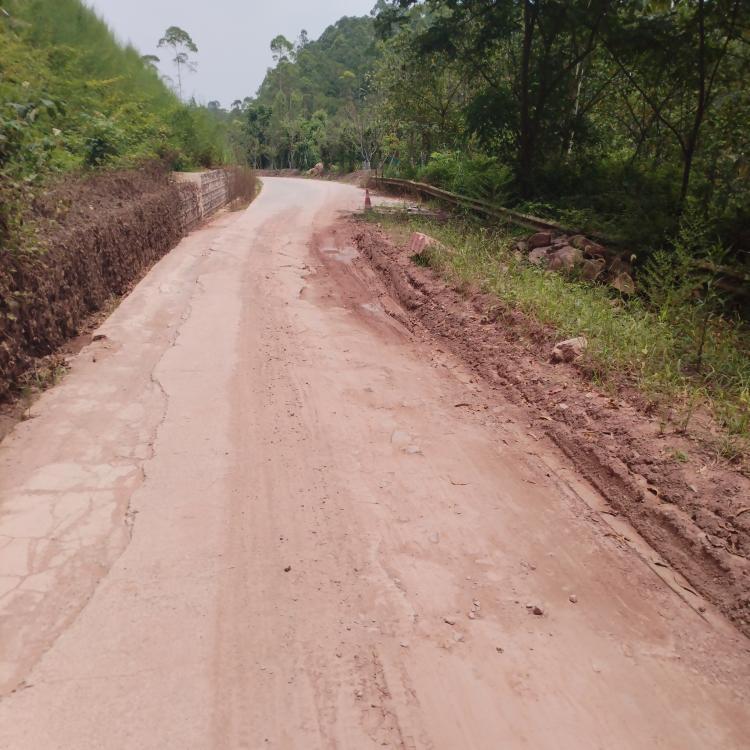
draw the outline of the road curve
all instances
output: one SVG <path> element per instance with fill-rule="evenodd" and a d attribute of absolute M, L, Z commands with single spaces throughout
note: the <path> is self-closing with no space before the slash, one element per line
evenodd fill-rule
<path fill-rule="evenodd" d="M 261 196 L 244 212 L 222 214 L 163 258 L 102 326 L 98 338 L 76 357 L 66 379 L 42 397 L 0 447 L 0 747 L 6 750 L 168 750 L 434 748 L 440 750 L 746 749 L 750 730 L 750 658 L 747 643 L 719 618 L 703 618 L 657 577 L 638 553 L 592 511 L 598 499 L 557 454 L 525 430 L 523 410 L 493 396 L 459 362 L 388 315 L 364 265 L 331 228 L 339 213 L 359 206 L 364 196 L 354 187 L 319 181 L 267 178 Z"/>

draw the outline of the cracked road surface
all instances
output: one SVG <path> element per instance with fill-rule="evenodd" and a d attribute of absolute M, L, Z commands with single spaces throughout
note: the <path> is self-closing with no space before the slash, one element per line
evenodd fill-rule
<path fill-rule="evenodd" d="M 650 552 L 603 521 L 602 499 L 574 475 L 562 455 L 526 432 L 522 408 L 501 401 L 438 345 L 402 326 L 372 274 L 331 228 L 339 213 L 362 205 L 362 191 L 335 183 L 267 177 L 261 196 L 244 212 L 222 214 L 162 259 L 97 332 L 103 337 L 82 350 L 64 381 L 44 395 L 0 447 L 0 744 L 4 750 L 340 748 L 619 750 L 748 748 L 750 660 L 746 641 L 712 611 L 691 607 L 644 562 Z"/>

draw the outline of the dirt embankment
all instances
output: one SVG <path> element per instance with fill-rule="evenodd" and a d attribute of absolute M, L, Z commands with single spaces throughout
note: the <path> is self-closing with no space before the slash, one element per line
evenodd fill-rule
<path fill-rule="evenodd" d="M 450 286 L 431 269 L 415 265 L 407 248 L 396 246 L 382 230 L 356 220 L 347 226 L 353 244 L 359 248 L 406 310 L 409 324 L 436 337 L 511 401 L 529 408 L 531 434 L 550 437 L 609 502 L 613 513 L 625 515 L 641 535 L 706 598 L 716 604 L 746 635 L 750 633 L 750 481 L 687 439 L 667 429 L 626 394 L 611 395 L 597 390 L 584 370 L 573 364 L 552 364 L 549 356 L 555 341 L 554 334 L 491 296 Z"/>

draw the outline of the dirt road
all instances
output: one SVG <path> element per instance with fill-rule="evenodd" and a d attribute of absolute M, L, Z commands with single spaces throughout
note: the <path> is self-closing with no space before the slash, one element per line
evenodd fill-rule
<path fill-rule="evenodd" d="M 222 215 L 165 256 L 100 329 L 101 338 L 82 350 L 62 384 L 46 393 L 0 448 L 0 747 L 9 750 L 341 748 L 618 750 L 746 748 L 750 734 L 750 659 L 747 642 L 718 616 L 691 608 L 647 566 L 640 552 L 602 520 L 604 501 L 574 475 L 563 458 L 528 434 L 520 408 L 496 400 L 460 363 L 400 325 L 378 300 L 364 266 L 329 228 L 340 212 L 361 205 L 361 190 L 333 183 L 267 178 L 262 194 L 246 212 Z"/>

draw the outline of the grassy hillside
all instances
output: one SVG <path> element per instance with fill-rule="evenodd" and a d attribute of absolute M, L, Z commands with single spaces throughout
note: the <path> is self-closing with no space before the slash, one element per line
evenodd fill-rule
<path fill-rule="evenodd" d="M 160 79 L 157 72 L 131 47 L 121 47 L 105 23 L 79 0 L 6 0 L 3 5 L 7 14 L 0 14 L 0 173 L 3 195 L 0 213 L 0 238 L 7 247 L 20 221 L 16 207 L 29 201 L 29 190 L 51 175 L 71 170 L 132 166 L 154 157 L 165 159 L 175 168 L 183 169 L 224 163 L 227 152 L 224 127 L 208 109 L 191 104 L 183 104 Z"/>

